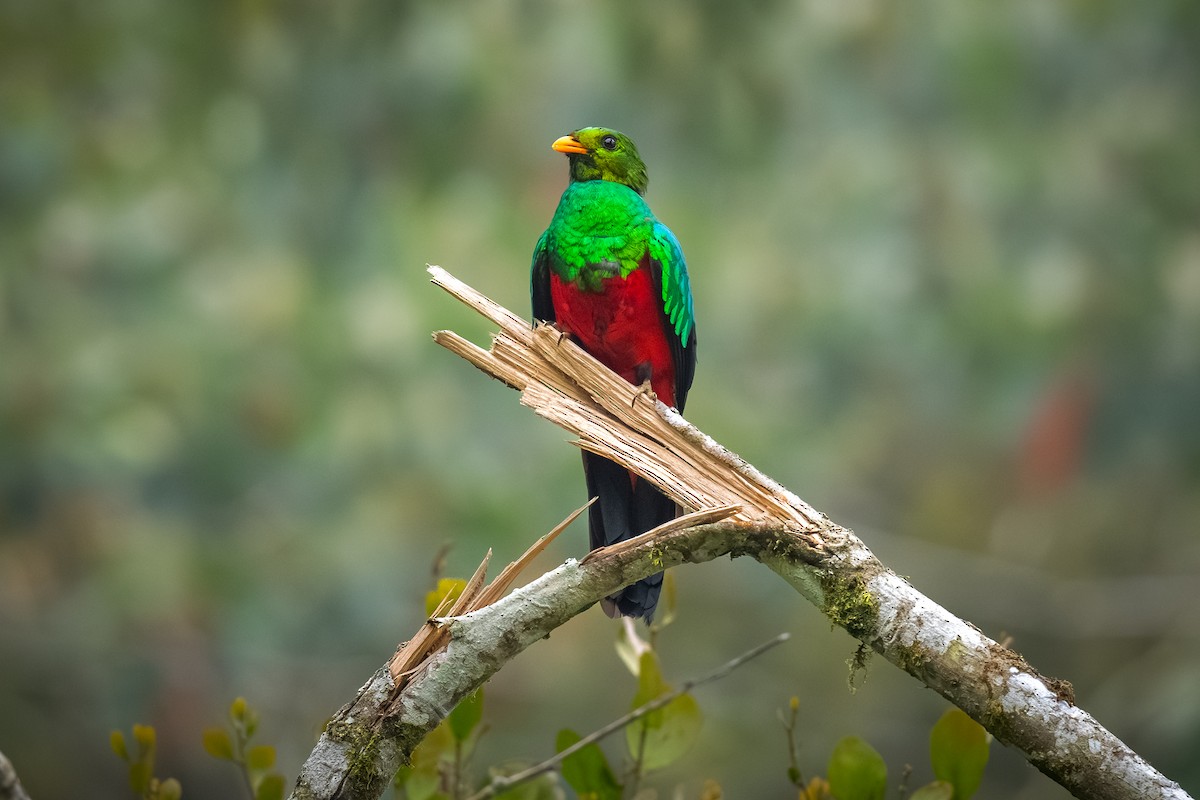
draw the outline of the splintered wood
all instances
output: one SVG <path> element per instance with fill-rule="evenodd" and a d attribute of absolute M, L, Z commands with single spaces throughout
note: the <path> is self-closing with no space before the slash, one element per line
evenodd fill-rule
<path fill-rule="evenodd" d="M 830 523 L 823 515 L 688 424 L 676 411 L 659 402 L 646 387 L 634 387 L 590 356 L 553 326 L 540 324 L 536 327 L 435 265 L 427 267 L 433 283 L 499 326 L 490 349 L 484 349 L 450 331 L 436 331 L 434 340 L 493 377 L 522 392 L 521 404 L 579 437 L 577 445 L 619 463 L 654 483 L 681 506 L 693 510 L 740 507 L 734 518 L 747 522 L 771 518 L 815 534 Z"/>
<path fill-rule="evenodd" d="M 570 514 L 561 522 L 531 545 L 521 557 L 507 565 L 491 583 L 485 586 L 486 571 L 493 551 L 489 549 L 483 560 L 458 597 L 452 601 L 449 595 L 444 599 L 413 638 L 401 644 L 388 665 L 393 681 L 393 699 L 401 691 L 409 679 L 428 663 L 428 657 L 445 646 L 450 636 L 443 626 L 443 619 L 462 615 L 490 605 L 500 598 L 523 569 L 595 501 L 591 500 Z"/>

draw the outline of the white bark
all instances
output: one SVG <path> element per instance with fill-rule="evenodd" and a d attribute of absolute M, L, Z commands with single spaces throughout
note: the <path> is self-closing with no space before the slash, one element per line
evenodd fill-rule
<path fill-rule="evenodd" d="M 0 800 L 31 800 L 26 792 L 19 779 L 14 767 L 6 756 L 0 751 Z"/>

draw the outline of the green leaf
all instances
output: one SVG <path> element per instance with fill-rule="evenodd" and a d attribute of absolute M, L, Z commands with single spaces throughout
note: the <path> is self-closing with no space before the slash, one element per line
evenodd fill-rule
<path fill-rule="evenodd" d="M 638 668 L 636 674 L 638 678 L 638 687 L 631 704 L 631 709 L 637 709 L 657 698 L 669 690 L 662 679 L 656 654 L 649 650 L 642 653 L 638 660 Z M 631 756 L 636 759 L 641 749 L 642 731 L 650 725 L 660 724 L 661 710 L 652 713 L 625 727 L 627 745 Z"/>
<path fill-rule="evenodd" d="M 938 780 L 916 789 L 911 796 L 909 800 L 952 800 L 954 792 L 954 787 L 949 783 Z"/>
<path fill-rule="evenodd" d="M 413 751 L 411 760 L 413 765 L 419 768 L 426 767 L 436 768 L 442 757 L 453 752 L 454 746 L 454 740 L 447 721 L 443 721 L 430 732 Z"/>
<path fill-rule="evenodd" d="M 248 704 L 244 697 L 239 696 L 232 701 L 229 712 L 231 719 L 238 721 L 242 721 L 246 714 L 248 708 Z"/>
<path fill-rule="evenodd" d="M 125 761 L 130 761 L 125 738 L 122 732 L 114 729 L 110 734 L 110 746 L 115 755 Z"/>
<path fill-rule="evenodd" d="M 278 773 L 269 773 L 260 780 L 255 791 L 255 800 L 282 800 L 285 792 L 285 784 L 284 777 Z"/>
<path fill-rule="evenodd" d="M 403 788 L 403 797 L 407 800 L 428 800 L 436 794 L 440 784 L 440 776 L 437 770 L 430 772 L 407 767 L 398 772 L 397 786 Z M 403 780 L 399 779 L 402 774 Z"/>
<path fill-rule="evenodd" d="M 643 769 L 648 770 L 660 769 L 674 762 L 688 751 L 697 739 L 703 723 L 703 715 L 697 702 L 690 694 L 678 696 L 651 717 L 658 715 L 658 725 L 652 724 L 647 727 L 643 755 Z"/>
<path fill-rule="evenodd" d="M 159 786 L 157 796 L 158 800 L 180 800 L 182 793 L 180 782 L 172 777 L 161 782 Z"/>
<path fill-rule="evenodd" d="M 223 760 L 232 760 L 234 756 L 232 743 L 228 732 L 221 728 L 207 728 L 203 733 L 203 746 L 206 752 L 212 757 Z"/>
<path fill-rule="evenodd" d="M 250 706 L 244 697 L 238 696 L 231 704 L 229 713 L 235 732 L 239 733 L 239 741 L 244 741 L 254 736 L 259 721 L 257 712 Z"/>
<path fill-rule="evenodd" d="M 883 800 L 887 786 L 887 768 L 881 756 L 868 743 L 857 737 L 845 737 L 836 744 L 828 764 L 827 775 L 831 792 L 839 800 Z"/>
<path fill-rule="evenodd" d="M 247 740 L 253 737 L 256 733 L 259 722 L 259 714 L 252 708 L 247 706 L 241 722 L 242 729 Z"/>
<path fill-rule="evenodd" d="M 143 754 L 154 749 L 156 742 L 156 731 L 152 726 L 136 724 L 132 728 L 134 740 L 139 744 L 139 752 Z"/>
<path fill-rule="evenodd" d="M 622 788 L 615 776 L 602 749 L 594 741 L 562 760 L 561 770 L 563 778 L 581 799 L 594 800 L 621 800 Z M 562 729 L 556 737 L 556 752 L 561 752 L 577 743 L 581 738 L 578 733 L 568 729 Z"/>
<path fill-rule="evenodd" d="M 932 729 L 930 737 L 930 758 L 935 776 L 940 780 L 950 783 L 954 788 L 954 800 L 967 800 L 978 790 L 989 755 L 989 738 L 987 732 L 959 708 L 951 708 L 945 712 Z"/>
<path fill-rule="evenodd" d="M 631 704 L 631 709 L 638 708 L 668 692 L 670 688 L 663 680 L 656 652 L 648 650 L 641 654 L 638 665 L 638 689 Z"/>
<path fill-rule="evenodd" d="M 451 712 L 448 717 L 451 732 L 457 741 L 461 742 L 466 741 L 481 720 L 483 705 L 483 689 L 481 688 L 463 699 Z"/>
<path fill-rule="evenodd" d="M 246 767 L 253 771 L 265 771 L 270 769 L 275 765 L 276 753 L 274 746 L 264 745 L 259 745 L 249 749 L 246 755 Z"/>
<path fill-rule="evenodd" d="M 442 785 L 442 777 L 436 772 L 424 772 L 414 769 L 411 775 L 410 773 L 403 784 L 404 790 L 403 798 L 407 800 L 430 800 L 434 794 L 437 794 L 438 787 Z"/>
<path fill-rule="evenodd" d="M 451 603 L 457 600 L 466 586 L 466 580 L 451 578 L 443 578 L 438 581 L 437 586 L 426 595 L 426 616 L 432 616 L 443 600 L 449 598 Z"/>
<path fill-rule="evenodd" d="M 440 763 L 443 757 L 453 751 L 454 741 L 447 722 L 443 720 L 413 751 L 409 765 L 404 767 L 398 772 L 395 785 L 403 788 L 405 800 L 427 800 L 435 796 L 440 785 Z"/>
<path fill-rule="evenodd" d="M 651 770 L 663 767 L 675 761 L 689 749 L 699 734 L 703 716 L 694 698 L 687 694 L 677 697 L 661 709 L 656 710 L 626 727 L 626 740 L 631 756 L 636 759 L 640 756 L 643 769 Z M 662 678 L 656 654 L 648 650 L 641 656 L 639 668 L 639 686 L 631 707 L 636 709 L 670 692 L 670 687 Z"/>

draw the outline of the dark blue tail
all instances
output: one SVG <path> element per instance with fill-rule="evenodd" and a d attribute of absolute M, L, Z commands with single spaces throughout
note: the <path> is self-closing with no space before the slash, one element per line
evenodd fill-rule
<path fill-rule="evenodd" d="M 648 482 L 633 475 L 624 468 L 598 455 L 583 452 L 584 468 L 589 497 L 600 498 L 589 509 L 590 547 L 594 549 L 630 539 L 673 519 L 676 515 L 676 504 Z M 661 572 L 637 582 L 602 600 L 603 610 L 611 617 L 621 616 L 640 617 L 650 622 L 659 598 L 663 577 Z"/>

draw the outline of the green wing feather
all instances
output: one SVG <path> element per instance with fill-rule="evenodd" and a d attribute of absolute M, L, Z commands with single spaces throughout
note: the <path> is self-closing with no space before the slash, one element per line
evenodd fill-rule
<path fill-rule="evenodd" d="M 680 341 L 687 346 L 694 330 L 694 309 L 685 259 L 677 239 L 665 225 L 654 220 L 649 248 L 651 257 L 662 266 L 661 290 L 665 313 Z"/>
<path fill-rule="evenodd" d="M 675 368 L 676 406 L 682 412 L 694 377 L 696 361 L 696 340 L 693 302 L 685 259 L 677 239 L 665 225 L 653 219 L 648 250 L 660 289 L 664 315 L 674 335 L 668 336 Z"/>

